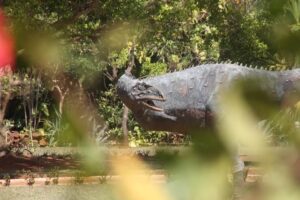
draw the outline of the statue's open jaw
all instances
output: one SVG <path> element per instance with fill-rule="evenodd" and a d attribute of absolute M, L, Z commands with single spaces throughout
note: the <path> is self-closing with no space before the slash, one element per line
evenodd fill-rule
<path fill-rule="evenodd" d="M 155 111 L 162 112 L 163 110 L 164 109 L 159 107 L 152 101 L 166 101 L 165 97 L 164 96 L 161 91 L 153 86 L 149 85 L 144 82 L 137 82 L 133 87 L 131 91 L 131 94 L 134 98 L 137 101 L 146 108 Z"/>
<path fill-rule="evenodd" d="M 163 98 L 153 98 L 149 97 L 151 98 L 146 99 L 148 98 L 143 98 L 143 100 L 141 102 L 142 105 L 151 110 L 161 112 L 163 111 L 163 109 L 159 107 L 154 104 L 153 100 L 160 101 L 165 101 L 165 99 Z"/>

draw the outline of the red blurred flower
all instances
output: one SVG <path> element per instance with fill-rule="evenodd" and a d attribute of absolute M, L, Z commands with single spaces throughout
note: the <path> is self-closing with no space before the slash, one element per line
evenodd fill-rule
<path fill-rule="evenodd" d="M 6 18 L 2 10 L 0 10 L 0 76 L 2 76 L 13 71 L 14 70 L 15 58 L 15 53 L 14 40 L 10 31 L 8 30 L 6 22 Z"/>

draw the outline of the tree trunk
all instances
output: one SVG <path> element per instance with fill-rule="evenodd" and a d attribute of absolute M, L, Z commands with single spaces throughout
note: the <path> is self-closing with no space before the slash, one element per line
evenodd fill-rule
<path fill-rule="evenodd" d="M 67 88 L 66 91 L 63 92 L 61 88 L 57 85 L 53 87 L 53 94 L 56 101 L 58 105 L 58 110 L 61 115 L 63 111 L 63 108 L 65 97 L 69 90 Z"/>
<path fill-rule="evenodd" d="M 0 124 L 3 124 L 3 122 L 5 115 L 7 106 L 11 96 L 11 94 L 9 90 L 8 93 L 4 94 L 2 94 L 2 97 L 0 101 L 1 101 L 0 116 Z"/>
<path fill-rule="evenodd" d="M 5 117 L 6 112 L 9 101 L 10 100 L 12 95 L 13 95 L 12 92 L 11 88 L 14 83 L 12 81 L 10 74 L 8 75 L 9 81 L 9 86 L 6 92 L 3 92 L 3 88 L 0 82 L 0 148 L 5 146 L 5 147 L 8 146 L 8 131 L 9 131 L 5 126 L 3 122 Z M 3 145 L 4 143 L 4 146 Z"/>
<path fill-rule="evenodd" d="M 123 115 L 122 120 L 123 139 L 123 145 L 126 146 L 124 145 L 128 146 L 128 129 L 127 125 L 128 121 L 128 117 L 129 111 L 128 107 L 124 105 Z M 132 69 L 134 65 L 134 45 L 133 43 L 131 50 L 130 48 L 130 52 L 129 56 L 130 56 L 128 65 L 126 71 L 127 74 L 131 74 Z"/>
<path fill-rule="evenodd" d="M 128 144 L 128 126 L 127 128 L 128 116 L 129 110 L 127 106 L 124 105 L 124 109 L 123 113 L 122 122 L 123 138 L 123 142 L 124 146 L 127 146 Z"/>

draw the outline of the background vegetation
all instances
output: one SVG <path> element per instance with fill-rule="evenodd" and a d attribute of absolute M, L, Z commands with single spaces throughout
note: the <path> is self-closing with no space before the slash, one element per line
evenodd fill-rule
<path fill-rule="evenodd" d="M 160 0 L 63 0 L 57 1 L 23 0 L 1 0 L 1 6 L 10 20 L 10 26 L 16 41 L 16 71 L 13 77 L 1 77 L 0 99 L 10 99 L 8 107 L 0 105 L 1 138 L 5 141 L 17 138 L 20 149 L 22 145 L 41 146 L 74 146 L 80 144 L 89 147 L 90 143 L 128 144 L 132 146 L 156 144 L 187 144 L 190 140 L 194 142 L 185 154 L 173 156 L 165 153 L 160 155 L 161 163 L 169 176 L 166 184 L 159 185 L 150 183 L 148 176 L 144 179 L 136 173 L 143 171 L 148 173 L 150 167 L 136 158 L 124 158 L 117 156 L 110 160 L 113 173 L 122 174 L 118 184 L 111 186 L 116 189 L 123 199 L 213 199 L 217 200 L 232 199 L 236 191 L 228 182 L 234 183 L 228 175 L 232 165 L 232 157 L 238 145 L 248 145 L 250 155 L 254 155 L 266 173 L 257 184 L 248 186 L 243 194 L 244 199 L 299 199 L 299 169 L 300 131 L 299 112 L 295 107 L 299 107 L 299 103 L 285 110 L 272 105 L 259 93 L 253 93 L 248 82 L 242 89 L 237 87 L 224 96 L 220 105 L 228 115 L 219 122 L 217 127 L 191 139 L 183 136 L 160 132 L 147 132 L 138 125 L 116 95 L 115 86 L 118 77 L 128 70 L 137 77 L 145 77 L 183 69 L 191 66 L 209 62 L 236 62 L 252 67 L 257 66 L 270 70 L 290 69 L 299 65 L 300 17 L 300 0 Z M 84 152 L 82 158 L 83 170 L 91 173 L 106 167 L 106 156 L 89 148 L 82 148 Z M 270 149 L 268 144 L 290 144 L 290 148 L 286 148 L 281 151 L 277 149 Z M 104 193 L 97 189 L 92 192 L 93 198 L 98 198 Z M 80 198 L 74 190 L 65 192 L 76 199 Z M 251 99 L 256 102 L 257 107 L 249 107 Z M 32 195 L 37 194 L 28 190 Z"/>
<path fill-rule="evenodd" d="M 45 1 L 33 0 L 25 1 L 5 0 L 0 3 L 10 20 L 17 47 L 16 78 L 27 84 L 15 90 L 6 113 L 2 126 L 12 130 L 31 135 L 35 132 L 45 135 L 49 145 L 74 145 L 86 134 L 98 143 L 119 143 L 123 137 L 128 138 L 131 146 L 159 143 L 186 143 L 186 139 L 181 136 L 176 137 L 164 132 L 147 132 L 140 127 L 124 107 L 116 95 L 115 84 L 118 78 L 128 68 L 137 77 L 145 77 L 182 69 L 207 62 L 238 62 L 244 65 L 257 66 L 271 70 L 291 69 L 299 64 L 298 52 L 299 48 L 296 44 L 299 39 L 300 2 L 296 0 L 279 1 L 231 0 L 174 0 L 170 1 L 132 0 L 91 0 L 87 1 L 77 0 Z M 77 123 L 85 124 L 84 129 L 73 126 Z"/>

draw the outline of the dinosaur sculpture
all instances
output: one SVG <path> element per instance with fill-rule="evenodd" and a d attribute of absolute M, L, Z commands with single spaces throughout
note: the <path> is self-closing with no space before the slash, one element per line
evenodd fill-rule
<path fill-rule="evenodd" d="M 199 132 L 204 128 L 213 125 L 214 117 L 214 113 L 219 111 L 218 104 L 218 96 L 223 89 L 231 86 L 235 80 L 241 79 L 254 78 L 263 81 L 261 85 L 262 90 L 270 93 L 275 101 L 282 102 L 286 95 L 296 90 L 300 89 L 300 69 L 279 72 L 275 72 L 262 70 L 240 66 L 236 64 L 204 64 L 181 71 L 144 79 L 140 80 L 136 79 L 130 75 L 125 74 L 118 80 L 117 87 L 117 92 L 121 99 L 125 104 L 133 113 L 137 121 L 145 128 L 149 130 L 158 130 L 183 133 L 198 131 Z M 243 170 L 244 164 L 236 158 L 236 163 L 233 170 L 236 172 Z"/>
<path fill-rule="evenodd" d="M 130 75 L 124 74 L 118 81 L 117 88 L 117 92 L 121 99 L 132 111 L 138 122 L 145 128 L 151 130 L 156 130 L 171 131 L 185 133 L 203 128 L 212 124 L 214 115 L 218 108 L 218 94 L 225 88 L 229 87 L 234 81 L 239 79 L 254 78 L 262 80 L 264 84 L 260 88 L 270 93 L 274 99 L 281 102 L 288 93 L 300 88 L 300 69 L 277 72 L 255 69 L 241 66 L 234 64 L 207 64 L 189 68 L 185 70 L 140 80 L 136 79 Z"/>

